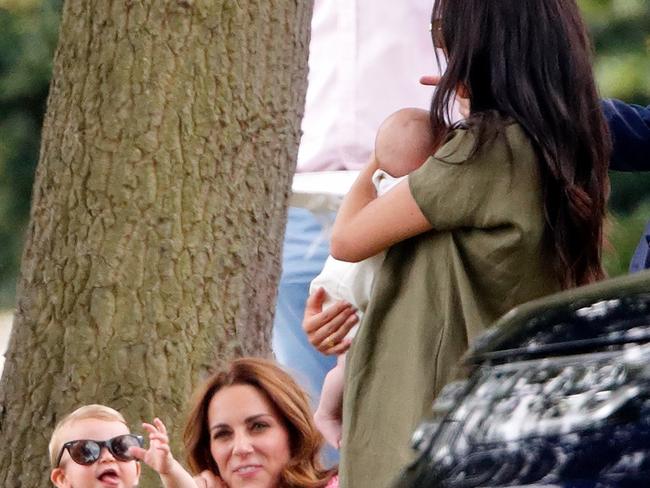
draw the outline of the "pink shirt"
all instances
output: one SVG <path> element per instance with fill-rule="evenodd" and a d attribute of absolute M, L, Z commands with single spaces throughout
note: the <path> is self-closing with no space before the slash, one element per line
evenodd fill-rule
<path fill-rule="evenodd" d="M 339 480 L 338 475 L 333 476 L 328 483 L 325 488 L 339 488 Z"/>
<path fill-rule="evenodd" d="M 431 87 L 421 86 L 418 81 L 420 76 L 437 72 L 429 29 L 432 0 L 315 0 L 313 13 L 309 63 L 309 80 L 304 117 L 302 123 L 303 134 L 299 150 L 297 172 L 358 169 L 367 162 L 379 124 L 392 112 L 405 107 L 429 108 L 432 92 Z"/>

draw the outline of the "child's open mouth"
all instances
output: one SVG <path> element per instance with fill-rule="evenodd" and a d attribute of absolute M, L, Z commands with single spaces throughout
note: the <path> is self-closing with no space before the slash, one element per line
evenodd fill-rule
<path fill-rule="evenodd" d="M 117 472 L 114 469 L 110 468 L 100 473 L 97 479 L 104 484 L 111 485 L 118 485 L 120 480 Z"/>

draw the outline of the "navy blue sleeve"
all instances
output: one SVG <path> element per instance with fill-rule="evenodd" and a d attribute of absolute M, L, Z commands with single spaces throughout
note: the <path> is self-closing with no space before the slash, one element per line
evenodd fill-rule
<path fill-rule="evenodd" d="M 613 141 L 613 151 L 610 163 L 610 169 L 618 171 L 650 171 L 650 106 L 644 107 L 637 105 L 627 104 L 618 100 L 602 100 L 602 107 L 609 126 Z"/>

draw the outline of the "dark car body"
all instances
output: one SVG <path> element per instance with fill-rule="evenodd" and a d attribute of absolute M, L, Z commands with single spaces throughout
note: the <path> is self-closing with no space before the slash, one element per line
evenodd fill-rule
<path fill-rule="evenodd" d="M 419 458 L 402 476 L 396 486 L 416 488 L 420 487 L 487 488 L 508 486 L 581 488 L 650 486 L 650 270 L 554 295 L 522 306 L 510 312 L 474 344 L 463 360 L 467 380 L 447 385 L 434 403 L 432 418 L 421 425 L 414 436 L 414 446 L 419 452 Z"/>

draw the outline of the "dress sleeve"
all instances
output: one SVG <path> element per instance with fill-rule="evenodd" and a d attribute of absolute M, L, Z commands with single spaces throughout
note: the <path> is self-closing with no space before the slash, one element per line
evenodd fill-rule
<path fill-rule="evenodd" d="M 522 199 L 522 195 L 514 193 L 511 182 L 513 177 L 511 161 L 512 151 L 507 144 L 499 140 L 495 140 L 474 152 L 474 135 L 467 129 L 458 129 L 452 132 L 443 146 L 417 170 L 409 174 L 409 185 L 412 195 L 420 209 L 435 230 L 447 230 L 463 227 L 486 228 L 503 224 L 499 220 L 505 217 L 514 200 Z M 525 160 L 517 172 L 526 171 L 534 166 Z M 526 158 L 535 158 L 530 153 Z M 532 182 L 538 179 L 531 175 Z M 517 178 L 523 177 L 520 173 Z"/>

